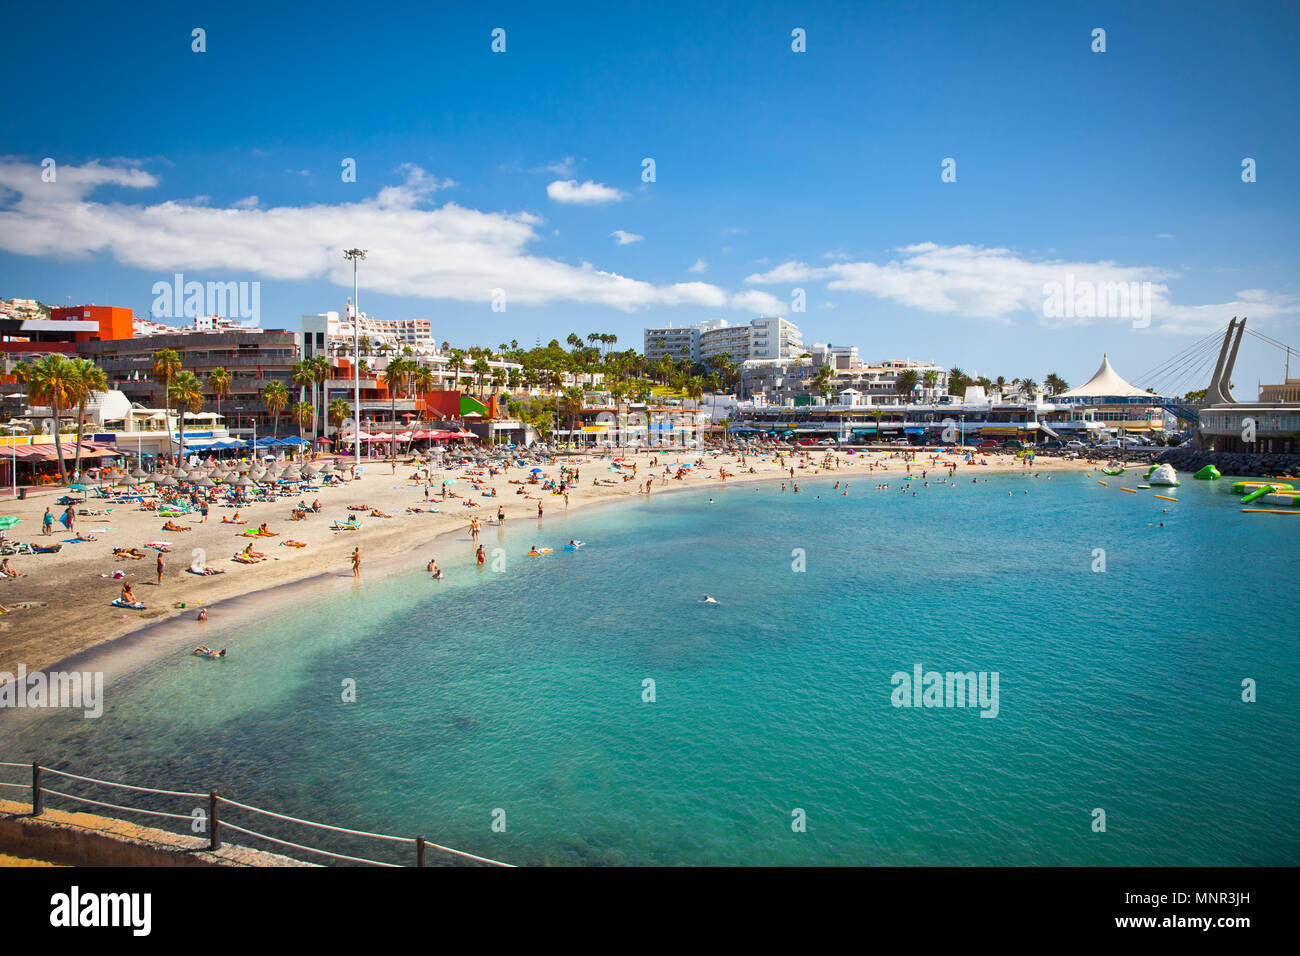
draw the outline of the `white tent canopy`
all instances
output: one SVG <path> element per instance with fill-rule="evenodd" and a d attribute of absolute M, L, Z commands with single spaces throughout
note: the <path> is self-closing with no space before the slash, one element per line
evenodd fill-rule
<path fill-rule="evenodd" d="M 1141 397 L 1157 398 L 1154 394 L 1141 389 L 1124 380 L 1111 366 L 1105 354 L 1097 372 L 1084 384 L 1061 394 L 1057 398 Z"/>

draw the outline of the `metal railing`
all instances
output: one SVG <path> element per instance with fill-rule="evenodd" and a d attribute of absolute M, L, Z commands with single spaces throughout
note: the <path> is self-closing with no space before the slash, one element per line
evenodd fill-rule
<path fill-rule="evenodd" d="M 287 840 L 238 825 L 223 818 L 220 809 L 223 805 L 250 813 L 315 829 L 361 838 L 415 847 L 416 867 L 424 867 L 428 849 L 454 858 L 492 866 L 509 867 L 514 865 L 426 841 L 423 835 L 404 837 L 333 826 L 278 813 L 230 799 L 211 790 L 207 793 L 180 791 L 138 786 L 83 776 L 43 766 L 38 761 L 30 764 L 0 761 L 0 768 L 31 769 L 31 785 L 0 781 L 0 788 L 30 791 L 32 816 L 40 816 L 44 811 L 45 797 L 51 796 L 117 811 L 192 822 L 199 818 L 192 813 L 181 813 L 115 804 L 53 789 L 43 782 L 44 775 L 51 775 L 92 785 L 155 795 L 207 801 L 206 827 L 211 852 L 222 848 L 221 833 L 223 828 L 280 846 L 341 861 L 383 867 L 397 867 L 402 865 L 339 853 Z"/>

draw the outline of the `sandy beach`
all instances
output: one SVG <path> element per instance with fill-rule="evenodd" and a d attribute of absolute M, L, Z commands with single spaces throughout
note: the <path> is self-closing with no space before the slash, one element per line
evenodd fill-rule
<path fill-rule="evenodd" d="M 422 567 L 430 555 L 422 551 L 438 536 L 458 532 L 449 541 L 473 555 L 469 524 L 476 515 L 485 528 L 495 524 L 498 506 L 505 507 L 506 528 L 525 527 L 536 538 L 538 499 L 549 516 L 567 512 L 565 498 L 525 482 L 531 467 L 511 466 L 506 473 L 488 477 L 486 467 L 433 468 L 429 502 L 424 481 L 415 481 L 415 462 L 366 461 L 363 475 L 343 484 L 302 493 L 308 505 L 319 499 L 322 511 L 298 522 L 289 520 L 295 498 L 239 507 L 242 525 L 221 523 L 237 510 L 223 505 L 212 506 L 205 524 L 197 513 L 172 520 L 190 531 L 163 531 L 166 519 L 131 502 L 117 504 L 93 497 L 74 507 L 108 513 L 77 516 L 76 531 L 96 540 L 69 544 L 72 535 L 57 520 L 49 538 L 41 535 L 41 517 L 47 505 L 56 516 L 64 509 L 55 503 L 62 489 L 33 495 L 4 509 L 23 520 L 6 534 L 10 541 L 64 545 L 57 554 L 15 555 L 8 560 L 20 577 L 0 580 L 0 672 L 15 673 L 21 663 L 31 672 L 169 617 L 195 616 L 200 606 L 220 614 L 219 602 L 321 575 L 350 577 L 352 548 L 361 548 L 363 586 L 368 568 L 403 558 Z M 654 476 L 650 496 L 720 485 L 719 469 L 727 470 L 726 484 L 789 479 L 789 467 L 795 467 L 795 483 L 819 488 L 824 482 L 848 482 L 851 494 L 870 494 L 882 482 L 897 488 L 907 480 L 907 465 L 898 451 L 849 454 L 819 450 L 779 467 L 770 454 L 741 461 L 734 455 L 703 454 L 704 466 L 692 468 L 683 479 L 666 477 L 665 469 L 694 465 L 700 454 L 670 450 L 567 456 L 543 467 L 543 478 L 557 478 L 561 464 L 579 469 L 579 482 L 569 490 L 568 513 L 595 505 L 643 499 L 645 479 Z M 948 476 L 935 462 L 958 461 L 955 480 L 1028 469 L 1011 455 L 979 455 L 975 464 L 925 452 L 911 466 L 917 479 L 924 468 L 931 480 Z M 350 506 L 364 504 L 393 516 L 381 519 L 359 511 L 360 531 L 333 531 L 331 524 L 347 518 Z M 1096 464 L 1040 457 L 1032 472 L 1091 471 Z M 131 583 L 145 611 L 113 607 L 124 580 Z M 170 542 L 161 585 L 157 584 L 157 551 L 145 547 L 150 542 Z M 266 558 L 253 566 L 235 562 L 232 557 L 249 543 Z M 188 572 L 197 551 L 208 566 L 225 572 L 207 577 Z M 247 539 L 239 533 L 264 523 L 277 537 Z M 139 548 L 146 556 L 137 560 L 115 557 L 113 548 Z M 448 490 L 457 497 L 439 498 L 442 477 L 458 479 Z M 610 471 L 612 457 L 624 458 L 624 477 Z M 439 546 L 441 561 L 449 557 L 446 538 Z M 303 548 L 284 546 L 286 538 L 305 543 Z M 439 509 L 437 513 L 411 513 L 408 508 Z M 478 489 L 467 480 L 480 472 Z M 545 541 L 557 549 L 563 541 Z"/>

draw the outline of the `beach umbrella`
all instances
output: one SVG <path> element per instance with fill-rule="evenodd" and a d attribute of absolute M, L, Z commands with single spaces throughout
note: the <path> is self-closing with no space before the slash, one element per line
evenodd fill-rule
<path fill-rule="evenodd" d="M 195 487 L 206 488 L 214 487 L 215 483 L 209 476 L 203 476 L 195 482 Z"/>
<path fill-rule="evenodd" d="M 143 469 L 138 466 L 130 473 L 131 477 L 138 480 L 146 479 L 150 476 Z"/>
<path fill-rule="evenodd" d="M 160 486 L 172 487 L 178 483 L 176 479 L 169 475 L 164 475 L 162 478 L 158 479 L 155 483 Z"/>
<path fill-rule="evenodd" d="M 245 489 L 253 486 L 254 482 L 246 476 L 240 478 L 234 483 L 236 487 L 243 488 Z"/>

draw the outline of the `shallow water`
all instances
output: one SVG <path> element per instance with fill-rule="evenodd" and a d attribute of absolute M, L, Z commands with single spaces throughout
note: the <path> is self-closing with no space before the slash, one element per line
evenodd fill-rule
<path fill-rule="evenodd" d="M 446 579 L 435 583 L 419 568 L 360 584 L 338 577 L 289 592 L 292 599 L 229 634 L 214 620 L 142 639 L 155 658 L 111 679 L 102 719 L 57 712 L 34 722 L 6 719 L 0 759 L 41 761 L 80 773 L 174 789 L 218 790 L 240 801 L 343 826 L 428 839 L 520 864 L 762 864 L 1207 865 L 1300 863 L 1299 664 L 1295 645 L 1300 596 L 1292 575 L 1300 518 L 1243 514 L 1223 483 L 1186 482 L 1177 505 L 1078 475 L 996 477 L 899 491 L 856 477 L 847 497 L 831 491 L 832 480 L 805 481 L 798 496 L 770 484 L 661 496 L 639 504 L 486 529 L 485 546 L 504 549 L 504 572 L 472 566 L 468 539 L 438 544 Z M 893 673 L 924 670 L 998 672 L 998 716 L 985 720 L 978 709 L 893 707 Z M 305 832 L 288 824 L 240 819 L 252 828 L 370 858 L 411 862 L 409 848 Z M 185 656 L 198 640 L 231 649 L 224 663 Z M 1245 678 L 1258 681 L 1258 703 L 1241 701 Z M 524 556 L 533 542 L 556 549 L 542 559 Z M 577 553 L 560 550 L 572 536 L 590 543 Z M 1092 831 L 1096 808 L 1106 811 L 1106 832 Z M 356 702 L 342 701 L 345 680 L 356 681 Z M 110 792 L 61 787 L 118 803 Z M 806 814 L 806 833 L 792 829 L 796 809 Z M 655 701 L 643 701 L 643 680 L 654 680 Z M 505 832 L 493 831 L 494 810 L 504 810 Z M 188 813 L 184 799 L 157 804 Z"/>

